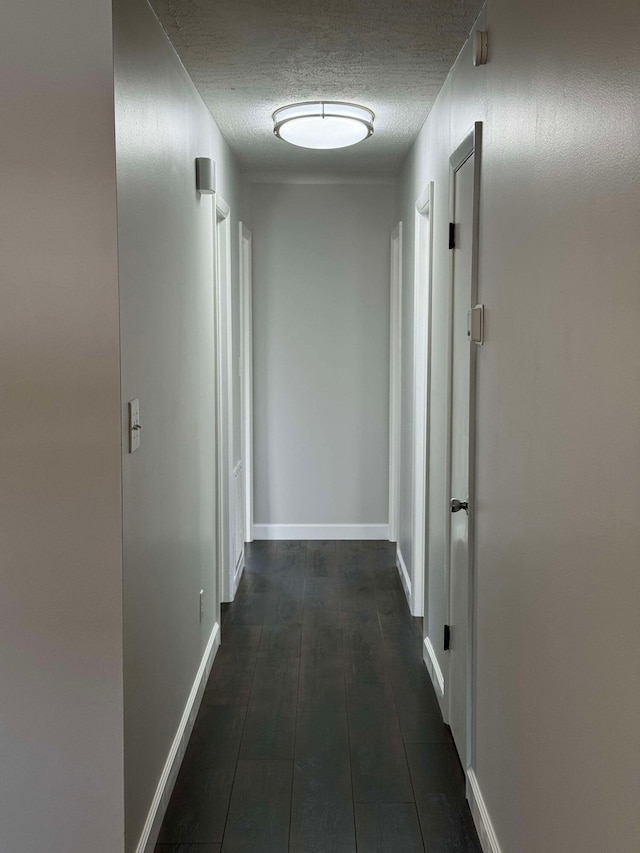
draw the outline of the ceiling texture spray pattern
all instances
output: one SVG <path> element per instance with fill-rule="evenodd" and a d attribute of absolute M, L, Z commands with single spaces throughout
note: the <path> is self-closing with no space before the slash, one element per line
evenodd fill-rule
<path fill-rule="evenodd" d="M 286 0 L 150 0 L 154 10 L 223 133 L 244 168 L 255 171 L 294 169 L 310 171 L 397 172 L 468 34 L 482 3 L 476 0 Z M 336 151 L 311 151 L 295 148 L 273 136 L 272 112 L 283 105 L 308 100 L 333 100 L 353 102 L 370 107 L 376 115 L 374 136 L 353 148 Z"/>

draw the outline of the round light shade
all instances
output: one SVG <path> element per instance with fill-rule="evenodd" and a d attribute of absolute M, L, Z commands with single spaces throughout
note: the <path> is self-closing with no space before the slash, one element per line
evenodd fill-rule
<path fill-rule="evenodd" d="M 280 108 L 273 113 L 274 133 L 277 137 L 297 146 L 316 149 L 336 149 L 350 146 L 362 141 L 373 134 L 374 113 L 367 108 L 354 104 L 323 101 L 296 104 Z"/>

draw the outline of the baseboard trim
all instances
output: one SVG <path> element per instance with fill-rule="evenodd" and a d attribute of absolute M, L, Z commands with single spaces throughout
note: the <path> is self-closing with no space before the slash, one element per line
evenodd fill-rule
<path fill-rule="evenodd" d="M 429 637 L 424 638 L 424 646 L 423 657 L 427 669 L 431 678 L 434 688 L 440 699 L 444 697 L 445 685 L 444 676 L 440 666 L 434 649 Z"/>
<path fill-rule="evenodd" d="M 161 775 L 135 853 L 153 853 L 163 820 L 198 712 L 204 691 L 216 653 L 220 645 L 220 624 L 216 622 L 208 641 L 175 736 Z"/>
<path fill-rule="evenodd" d="M 396 564 L 409 606 L 410 610 L 412 609 L 412 585 L 399 545 L 396 551 Z"/>
<path fill-rule="evenodd" d="M 232 596 L 232 600 L 234 599 L 245 568 L 245 560 L 244 545 L 243 550 L 235 570 L 233 584 Z"/>
<path fill-rule="evenodd" d="M 388 540 L 389 530 L 388 524 L 254 524 L 253 533 L 255 540 Z"/>
<path fill-rule="evenodd" d="M 478 780 L 473 769 L 469 768 L 467 771 L 467 777 L 468 783 L 467 790 L 467 794 L 472 814 L 483 852 L 484 853 L 502 853 L 493 825 L 479 786 Z"/>

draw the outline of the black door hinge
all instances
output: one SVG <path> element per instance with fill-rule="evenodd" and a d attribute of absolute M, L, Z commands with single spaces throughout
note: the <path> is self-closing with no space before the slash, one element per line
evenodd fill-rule
<path fill-rule="evenodd" d="M 444 649 L 445 651 L 450 649 L 450 625 L 444 625 Z"/>
<path fill-rule="evenodd" d="M 455 223 L 451 222 L 449 224 L 449 248 L 450 250 L 455 248 Z"/>

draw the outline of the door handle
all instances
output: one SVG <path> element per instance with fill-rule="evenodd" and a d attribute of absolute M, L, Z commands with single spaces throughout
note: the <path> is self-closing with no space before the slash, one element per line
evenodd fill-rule
<path fill-rule="evenodd" d="M 451 499 L 450 505 L 452 514 L 463 510 L 468 513 L 468 501 L 461 501 L 457 499 Z"/>

